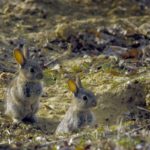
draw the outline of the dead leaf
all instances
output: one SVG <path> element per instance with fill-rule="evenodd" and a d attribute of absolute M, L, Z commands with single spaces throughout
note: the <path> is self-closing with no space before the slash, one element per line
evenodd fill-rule
<path fill-rule="evenodd" d="M 127 50 L 125 53 L 121 54 L 121 57 L 125 59 L 134 58 L 138 58 L 140 56 L 141 52 L 140 50 L 136 49 L 129 49 L 131 50 Z"/>

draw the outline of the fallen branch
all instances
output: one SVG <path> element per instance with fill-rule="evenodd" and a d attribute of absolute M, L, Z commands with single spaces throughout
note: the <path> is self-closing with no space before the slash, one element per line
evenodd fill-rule
<path fill-rule="evenodd" d="M 138 131 L 148 127 L 150 126 L 150 122 L 149 124 L 147 124 L 141 127 L 134 129 L 133 130 L 126 133 L 128 135 Z"/>
<path fill-rule="evenodd" d="M 143 110 L 150 113 L 150 110 L 147 109 L 139 106 L 137 106 L 138 109 Z"/>
<path fill-rule="evenodd" d="M 50 142 L 45 143 L 47 144 L 40 145 L 40 147 L 46 147 L 52 145 L 50 144 L 54 144 L 62 142 L 68 141 L 69 144 L 70 142 L 69 146 L 73 141 L 74 140 L 85 135 L 89 135 L 86 133 L 81 133 L 83 134 L 76 134 L 72 136 L 70 137 L 72 138 L 65 138 L 57 140 Z M 90 135 L 92 134 L 88 134 Z"/>

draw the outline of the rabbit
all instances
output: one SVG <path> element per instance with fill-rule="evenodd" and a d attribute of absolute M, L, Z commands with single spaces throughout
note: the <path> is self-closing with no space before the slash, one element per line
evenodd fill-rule
<path fill-rule="evenodd" d="M 19 123 L 22 121 L 28 121 L 33 123 L 37 121 L 37 119 L 35 115 L 39 108 L 39 99 L 42 93 L 43 89 L 42 79 L 43 77 L 43 72 L 41 68 L 37 63 L 36 61 L 31 59 L 30 57 L 29 50 L 26 49 L 23 51 L 17 48 L 15 48 L 13 52 L 14 56 L 14 57 L 19 65 L 20 65 L 20 70 L 19 68 L 18 74 L 12 81 L 9 86 L 6 93 L 6 109 L 5 114 L 11 117 L 14 123 Z"/>
<path fill-rule="evenodd" d="M 74 97 L 74 98 L 71 105 L 65 115 L 63 119 L 58 126 L 55 132 L 57 134 L 73 132 L 76 132 L 77 130 L 82 128 L 86 126 L 90 126 L 91 127 L 95 125 L 95 121 L 96 121 L 94 114 L 91 110 L 91 108 L 96 106 L 97 104 L 96 96 L 90 91 L 83 88 L 81 81 L 79 77 L 78 78 L 77 76 L 76 81 L 72 80 L 69 80 L 68 83 L 69 90 L 73 93 Z"/>

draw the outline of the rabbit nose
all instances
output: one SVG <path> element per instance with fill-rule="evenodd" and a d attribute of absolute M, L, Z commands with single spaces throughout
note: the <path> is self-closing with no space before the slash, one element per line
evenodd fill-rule
<path fill-rule="evenodd" d="M 94 108 L 97 104 L 97 102 L 95 101 L 94 102 L 93 100 L 92 105 Z"/>
<path fill-rule="evenodd" d="M 42 79 L 43 78 L 43 74 L 41 73 L 37 75 L 38 80 L 39 79 Z"/>

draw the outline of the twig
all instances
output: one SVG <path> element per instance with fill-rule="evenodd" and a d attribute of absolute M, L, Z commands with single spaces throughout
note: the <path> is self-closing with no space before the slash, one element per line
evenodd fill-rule
<path fill-rule="evenodd" d="M 47 67 L 57 62 L 58 58 L 54 59 L 45 64 L 44 63 L 44 67 Z"/>
<path fill-rule="evenodd" d="M 45 143 L 47 144 L 40 145 L 40 147 L 44 147 L 49 146 L 52 144 L 59 143 L 60 142 L 64 142 L 69 140 L 73 140 L 77 138 L 81 137 L 88 134 L 86 133 L 81 133 L 83 134 L 78 134 L 74 135 L 70 138 L 65 138 L 57 140 L 51 142 Z M 90 133 L 89 135 L 91 135 Z"/>
<path fill-rule="evenodd" d="M 56 58 L 52 60 L 45 64 L 43 65 L 46 67 L 47 67 L 57 62 L 58 60 L 58 62 L 64 59 L 68 54 L 68 52 L 65 53 L 60 56 L 59 56 Z"/>
<path fill-rule="evenodd" d="M 142 129 L 147 127 L 150 126 L 150 122 L 149 124 L 143 126 L 135 129 L 126 133 L 127 134 L 131 134 Z"/>
<path fill-rule="evenodd" d="M 139 106 L 137 106 L 138 109 L 143 110 L 150 113 L 150 110 L 144 108 Z"/>

